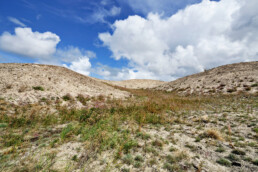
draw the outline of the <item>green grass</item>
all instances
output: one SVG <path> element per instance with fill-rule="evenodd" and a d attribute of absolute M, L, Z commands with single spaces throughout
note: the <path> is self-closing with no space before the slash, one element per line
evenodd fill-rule
<path fill-rule="evenodd" d="M 62 97 L 64 101 L 70 101 L 74 100 L 71 94 L 67 93 L 69 94 L 67 94 Z"/>
<path fill-rule="evenodd" d="M 5 147 L 16 146 L 20 146 L 24 141 L 23 137 L 25 136 L 23 134 L 19 134 L 9 133 L 11 134 L 3 135 L 2 137 L 4 140 L 4 145 Z"/>
<path fill-rule="evenodd" d="M 252 131 L 255 131 L 253 132 L 258 133 L 258 128 L 253 128 Z"/>
<path fill-rule="evenodd" d="M 125 142 L 123 146 L 123 149 L 125 153 L 129 153 L 130 150 L 138 145 L 138 144 L 136 140 L 129 140 Z"/>
<path fill-rule="evenodd" d="M 0 123 L 0 128 L 5 128 L 9 125 L 7 123 Z"/>
<path fill-rule="evenodd" d="M 216 161 L 216 162 L 221 165 L 229 167 L 231 166 L 231 162 L 225 159 L 221 158 Z"/>
<path fill-rule="evenodd" d="M 144 158 L 140 155 L 138 155 L 135 157 L 135 161 L 144 162 Z"/>
<path fill-rule="evenodd" d="M 224 148 L 220 146 L 221 147 L 219 147 L 214 151 L 221 153 L 225 152 L 225 149 Z"/>
<path fill-rule="evenodd" d="M 173 152 L 177 150 L 176 148 L 172 147 L 170 147 L 169 150 L 171 152 Z"/>
<path fill-rule="evenodd" d="M 244 155 L 247 154 L 243 151 L 238 149 L 234 149 L 232 152 L 233 154 L 240 155 Z"/>
<path fill-rule="evenodd" d="M 236 155 L 232 154 L 229 154 L 229 155 L 224 158 L 226 158 L 230 160 L 231 161 L 238 161 L 239 159 Z"/>
<path fill-rule="evenodd" d="M 90 98 L 85 96 L 81 94 L 78 94 L 77 97 L 76 97 L 78 101 L 80 101 L 83 105 L 87 105 L 87 103 L 90 99 Z M 67 99 L 66 97 L 67 101 L 69 98 Z"/>
<path fill-rule="evenodd" d="M 168 163 L 164 163 L 163 168 L 169 171 L 170 172 L 174 172 L 175 170 L 174 166 L 173 165 Z"/>
<path fill-rule="evenodd" d="M 33 90 L 44 91 L 44 88 L 41 86 L 35 86 L 31 88 L 35 89 Z"/>
<path fill-rule="evenodd" d="M 258 159 L 257 159 L 252 162 L 252 163 L 257 166 L 258 166 Z"/>
<path fill-rule="evenodd" d="M 70 124 L 66 126 L 62 131 L 60 135 L 60 137 L 63 141 L 64 140 L 68 137 L 69 137 L 69 135 L 73 130 L 73 126 Z"/>
<path fill-rule="evenodd" d="M 124 163 L 129 165 L 133 164 L 134 160 L 131 154 L 127 154 L 122 158 L 124 159 L 122 159 Z"/>
<path fill-rule="evenodd" d="M 163 141 L 157 139 L 153 141 L 152 144 L 154 146 L 160 148 L 162 148 L 164 143 L 163 142 Z"/>
<path fill-rule="evenodd" d="M 49 140 L 44 144 L 46 148 L 56 148 L 62 144 L 72 140 L 82 142 L 86 151 L 97 153 L 108 150 L 113 150 L 114 156 L 118 155 L 119 160 L 130 164 L 136 168 L 144 167 L 145 163 L 151 166 L 158 162 L 156 158 L 161 155 L 160 150 L 168 142 L 145 133 L 146 126 L 158 129 L 164 126 L 173 126 L 176 122 L 185 126 L 189 114 L 194 111 L 197 113 L 204 110 L 220 112 L 225 111 L 230 111 L 231 104 L 238 103 L 237 111 L 246 111 L 246 105 L 257 108 L 257 97 L 251 97 L 247 99 L 240 96 L 222 96 L 218 97 L 204 96 L 179 96 L 172 93 L 161 92 L 140 90 L 130 90 L 137 98 L 129 98 L 126 100 L 108 100 L 101 97 L 95 99 L 91 99 L 92 106 L 77 109 L 70 107 L 60 106 L 59 102 L 54 99 L 49 100 L 49 105 L 46 109 L 45 105 L 36 104 L 13 105 L 0 99 L 0 121 L 1 139 L 0 146 L 5 147 L 19 147 L 19 149 L 25 147 L 30 147 L 34 143 L 24 140 L 29 136 L 33 136 L 35 132 L 41 136 L 49 132 L 51 134 L 46 137 Z M 172 154 L 165 159 L 164 169 L 168 169 L 178 170 L 177 163 L 183 163 L 182 160 L 187 160 L 188 156 L 181 152 L 179 154 L 173 146 L 169 150 Z M 71 101 L 73 98 L 68 95 L 68 98 L 62 97 L 71 103 L 76 100 L 87 105 L 88 99 L 78 95 L 75 100 Z M 141 150 L 152 156 L 151 159 L 144 160 L 144 156 L 138 155 L 134 157 L 128 156 Z M 105 105 L 102 107 L 94 107 L 95 102 L 102 101 Z M 80 162 L 79 157 L 70 157 L 71 160 Z M 238 152 L 232 152 L 233 156 L 243 155 Z M 62 129 L 56 130 L 59 125 L 67 126 Z M 219 147 L 215 152 L 223 152 L 223 148 Z M 38 164 L 35 169 L 45 168 L 42 165 Z M 137 143 L 146 142 L 147 144 L 142 147 Z M 56 109 L 55 113 L 48 109 L 50 107 Z M 199 141 L 205 137 L 200 136 L 195 139 Z M 253 142 L 248 145 L 254 147 L 257 145 Z M 9 160 L 3 158 L 0 162 L 5 162 Z M 23 131 L 28 128 L 28 132 L 24 133 L 18 131 Z M 39 138 L 38 143 L 42 144 L 43 141 Z M 211 134 L 207 138 L 214 138 Z M 171 131 L 168 127 L 167 132 Z M 51 133 L 53 131 L 57 132 L 54 134 Z M 9 115 L 10 111 L 14 113 Z M 218 161 L 223 164 L 223 161 Z"/>

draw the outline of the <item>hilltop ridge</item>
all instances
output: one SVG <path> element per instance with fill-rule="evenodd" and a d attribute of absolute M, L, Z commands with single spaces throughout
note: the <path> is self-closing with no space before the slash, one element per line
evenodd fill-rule
<path fill-rule="evenodd" d="M 225 65 L 210 69 L 203 72 L 187 76 L 167 83 L 159 86 L 154 89 L 159 90 L 170 91 L 175 91 L 184 94 L 213 94 L 217 93 L 228 94 L 244 92 L 249 94 L 253 94 L 258 92 L 258 61 L 254 62 L 245 62 Z"/>
<path fill-rule="evenodd" d="M 113 97 L 116 98 L 121 98 L 125 97 L 129 95 L 127 92 L 118 90 L 99 81 L 93 79 L 84 75 L 77 73 L 64 67 L 55 66 L 51 65 L 33 64 L 4 63 L 6 64 L 0 64 L 0 96 L 14 102 L 35 102 L 43 98 L 59 98 L 67 94 L 69 94 L 74 97 L 80 94 L 92 97 L 100 95 Z"/>

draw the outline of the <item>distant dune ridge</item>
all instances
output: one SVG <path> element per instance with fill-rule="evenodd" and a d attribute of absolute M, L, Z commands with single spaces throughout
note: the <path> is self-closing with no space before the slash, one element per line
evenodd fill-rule
<path fill-rule="evenodd" d="M 258 61 L 253 62 L 245 62 L 225 65 L 218 67 L 196 74 L 195 74 L 178 79 L 159 86 L 154 89 L 158 90 L 171 91 L 176 91 L 180 93 L 190 94 L 194 93 L 199 94 L 212 94 L 217 93 L 228 94 L 232 94 L 236 93 L 243 92 L 251 94 L 258 92 Z"/>
<path fill-rule="evenodd" d="M 215 68 L 196 74 L 188 76 L 169 82 L 155 80 L 141 79 L 136 79 L 121 81 L 114 81 L 102 80 L 82 75 L 66 68 L 52 65 L 30 64 L 20 64 L 12 63 L 0 64 L 0 98 L 3 98 L 14 103 L 23 102 L 36 102 L 43 98 L 62 98 L 64 95 L 69 94 L 75 97 L 79 94 L 92 97 L 100 95 L 113 97 L 116 98 L 123 98 L 129 96 L 130 93 L 116 89 L 108 85 L 112 85 L 134 89 L 151 89 L 167 91 L 175 91 L 184 94 L 213 94 L 218 93 L 229 94 L 233 94 L 242 92 L 246 93 L 253 94 L 258 92 L 258 61 L 254 62 L 248 62 L 226 65 Z"/>
<path fill-rule="evenodd" d="M 103 81 L 105 82 L 112 85 L 128 88 L 133 89 L 147 89 L 156 87 L 166 83 L 168 83 L 163 81 L 158 80 L 144 79 L 130 79 L 132 80 L 116 81 Z"/>
<path fill-rule="evenodd" d="M 36 64 L 13 64 L 0 64 L 0 97 L 10 101 L 17 102 L 35 102 L 42 98 L 61 97 L 67 94 L 70 94 L 75 97 L 79 94 L 82 94 L 86 96 L 96 96 L 100 95 L 109 96 L 117 98 L 122 98 L 130 95 L 129 93 L 112 88 L 114 87 L 109 86 L 104 83 L 91 78 L 80 74 L 66 68 L 57 66 Z M 39 90 L 44 88 L 44 91 Z"/>

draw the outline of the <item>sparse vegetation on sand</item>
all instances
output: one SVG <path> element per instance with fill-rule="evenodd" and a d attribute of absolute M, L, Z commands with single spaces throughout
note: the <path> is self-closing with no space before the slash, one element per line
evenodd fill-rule
<path fill-rule="evenodd" d="M 0 171 L 118 171 L 238 171 L 258 171 L 257 149 L 258 127 L 258 111 L 257 78 L 256 71 L 257 62 L 252 62 L 224 66 L 206 71 L 203 73 L 189 76 L 170 83 L 164 83 L 159 91 L 146 83 L 162 83 L 145 79 L 143 87 L 139 84 L 134 86 L 129 85 L 139 81 L 105 82 L 81 75 L 64 68 L 44 65 L 16 64 L 0 65 L 1 70 L 0 97 Z M 20 67 L 24 68 L 22 74 L 9 69 L 15 69 Z M 15 75 L 17 81 L 13 82 L 11 77 Z M 136 88 L 148 88 L 149 89 L 131 89 Z M 124 83 L 127 87 L 120 87 Z M 38 71 L 34 73 L 30 71 Z"/>
<path fill-rule="evenodd" d="M 19 170 L 32 171 L 49 171 L 54 170 L 59 171 L 81 169 L 100 171 L 106 169 L 113 171 L 129 171 L 155 169 L 166 171 L 194 171 L 203 169 L 228 171 L 232 168 L 236 171 L 240 170 L 239 163 L 245 171 L 257 171 L 256 149 L 257 131 L 257 97 L 249 95 L 225 96 L 179 96 L 174 93 L 146 90 L 132 90 L 116 86 L 116 89 L 130 92 L 133 96 L 124 100 L 99 96 L 95 98 L 89 98 L 82 95 L 72 98 L 68 95 L 59 101 L 47 99 L 48 105 L 40 103 L 14 105 L 3 99 L 0 100 L 0 131 L 1 135 L 0 144 L 0 171 L 15 171 Z M 86 106 L 82 108 L 73 108 L 77 100 Z M 61 101 L 69 101 L 68 106 L 61 106 Z"/>

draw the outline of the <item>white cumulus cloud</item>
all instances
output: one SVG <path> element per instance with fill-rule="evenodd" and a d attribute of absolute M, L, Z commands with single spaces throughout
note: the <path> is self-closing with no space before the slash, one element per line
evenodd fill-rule
<path fill-rule="evenodd" d="M 49 58 L 56 51 L 56 47 L 60 40 L 59 36 L 53 33 L 49 32 L 39 33 L 41 32 L 33 32 L 31 28 L 23 28 L 17 27 L 19 28 L 15 28 L 15 32 L 16 33 L 12 34 L 8 32 L 4 32 L 0 37 L 0 48 L 4 51 L 10 52 L 16 54 L 33 58 Z"/>
<path fill-rule="evenodd" d="M 59 60 L 64 62 L 68 62 L 68 63 L 72 61 L 77 60 L 82 57 L 87 56 L 89 58 L 95 58 L 96 56 L 97 55 L 93 52 L 88 50 L 80 49 L 77 47 L 72 46 L 68 46 L 66 47 L 57 49 L 55 54 L 55 58 Z"/>
<path fill-rule="evenodd" d="M 88 75 L 90 74 L 91 64 L 88 57 L 86 56 L 79 58 L 78 60 L 72 61 L 70 65 L 65 65 L 64 63 L 64 66 L 72 70 L 82 74 L 84 75 Z"/>
<path fill-rule="evenodd" d="M 117 20 L 113 25 L 114 29 L 112 33 L 100 33 L 99 38 L 103 43 L 106 46 L 112 51 L 114 59 L 119 60 L 123 58 L 129 60 L 128 70 L 124 69 L 116 73 L 110 73 L 110 77 L 127 77 L 120 79 L 137 78 L 157 78 L 165 80 L 170 80 L 193 73 L 202 71 L 205 69 L 225 64 L 244 61 L 258 60 L 258 12 L 256 8 L 258 5 L 258 1 L 254 0 L 222 0 L 218 2 L 206 0 L 203 0 L 201 3 L 187 6 L 186 8 L 169 17 L 164 17 L 156 13 L 150 13 L 146 18 L 135 15 L 123 20 Z"/>
<path fill-rule="evenodd" d="M 78 48 L 79 47 L 69 46 L 62 48 L 57 48 L 57 44 L 61 41 L 60 40 L 59 36 L 51 32 L 46 32 L 42 33 L 38 32 L 33 32 L 31 28 L 16 28 L 14 34 L 10 34 L 9 32 L 4 32 L 0 37 L 0 49 L 6 52 L 10 52 L 14 54 L 23 56 L 33 58 L 39 63 L 49 64 L 60 65 L 64 66 L 79 73 L 86 75 L 90 75 L 91 64 L 89 58 L 94 58 L 97 56 L 94 52 Z"/>
<path fill-rule="evenodd" d="M 57 61 L 57 62 L 62 63 L 62 65 L 72 70 L 85 75 L 90 75 L 91 67 L 90 58 L 95 58 L 96 56 L 96 54 L 94 52 L 82 49 L 80 49 L 77 47 L 69 46 L 62 49 L 57 49 L 57 50 L 54 56 Z"/>

